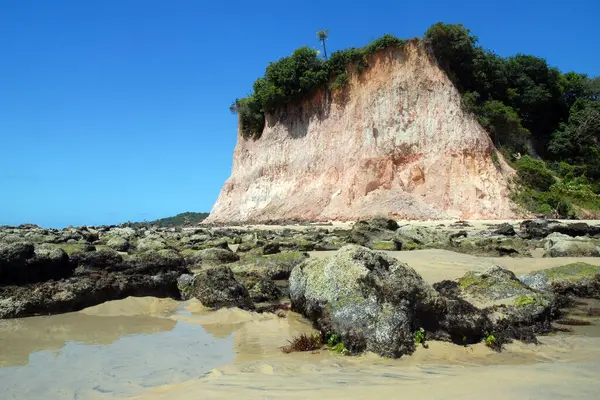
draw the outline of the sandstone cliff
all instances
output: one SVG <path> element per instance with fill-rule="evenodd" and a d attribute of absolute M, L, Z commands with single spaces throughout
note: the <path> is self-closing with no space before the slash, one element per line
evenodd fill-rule
<path fill-rule="evenodd" d="M 331 95 L 324 92 L 318 93 L 311 100 L 269 116 L 262 136 L 257 140 L 245 139 L 240 135 L 234 152 L 232 174 L 225 183 L 207 222 L 294 220 L 349 220 L 376 215 L 389 215 L 397 218 L 420 219 L 463 218 L 486 219 L 515 217 L 514 206 L 508 198 L 507 180 L 513 172 L 500 157 L 494 162 L 492 156 L 495 149 L 487 134 L 471 114 L 462 110 L 459 93 L 422 44 L 413 41 L 403 49 L 383 50 L 368 60 L 371 67 L 360 75 L 354 74 L 346 88 Z"/>

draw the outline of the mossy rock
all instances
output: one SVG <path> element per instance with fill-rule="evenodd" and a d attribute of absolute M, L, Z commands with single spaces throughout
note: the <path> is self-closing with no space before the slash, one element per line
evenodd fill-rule
<path fill-rule="evenodd" d="M 240 261 L 230 264 L 231 269 L 236 275 L 245 277 L 249 276 L 264 277 L 275 280 L 288 279 L 293 268 L 309 258 L 307 253 L 299 252 L 295 252 L 283 252 L 271 255 L 263 255 L 256 253 L 242 253 Z"/>
<path fill-rule="evenodd" d="M 392 241 L 377 241 L 372 243 L 371 243 L 369 247 L 374 250 L 391 251 L 399 250 L 400 246 L 396 242 Z"/>
<path fill-rule="evenodd" d="M 493 304 L 513 304 L 515 297 L 533 295 L 537 293 L 519 280 L 512 272 L 497 266 L 495 266 L 483 271 L 469 271 L 463 277 L 458 280 L 458 286 L 463 296 L 470 297 L 477 301 L 480 306 L 484 307 Z"/>
<path fill-rule="evenodd" d="M 600 298 L 600 266 L 593 265 L 582 262 L 578 262 L 552 268 L 538 271 L 521 276 L 520 280 L 531 287 L 538 290 L 545 291 L 551 291 L 558 294 L 571 295 L 586 297 Z"/>

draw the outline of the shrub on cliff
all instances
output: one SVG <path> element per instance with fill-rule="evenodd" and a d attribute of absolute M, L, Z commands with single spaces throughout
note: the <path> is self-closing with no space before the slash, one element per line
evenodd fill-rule
<path fill-rule="evenodd" d="M 534 189 L 542 191 L 548 191 L 555 180 L 551 171 L 547 169 L 545 163 L 541 160 L 534 159 L 528 156 L 523 156 L 516 164 L 518 177 L 523 185 L 526 185 Z"/>
<path fill-rule="evenodd" d="M 318 89 L 330 89 L 337 90 L 346 84 L 349 79 L 348 68 L 352 65 L 359 74 L 368 67 L 368 56 L 390 47 L 401 47 L 406 42 L 391 35 L 385 35 L 362 49 L 352 48 L 334 52 L 326 62 L 318 57 L 318 52 L 305 46 L 294 51 L 291 56 L 284 57 L 277 61 L 269 64 L 263 77 L 259 78 L 254 82 L 252 94 L 245 98 L 236 100 L 229 109 L 239 115 L 241 134 L 247 138 L 258 138 L 263 132 L 265 121 L 265 112 L 273 112 L 289 104 L 295 104 L 302 100 L 310 98 Z"/>

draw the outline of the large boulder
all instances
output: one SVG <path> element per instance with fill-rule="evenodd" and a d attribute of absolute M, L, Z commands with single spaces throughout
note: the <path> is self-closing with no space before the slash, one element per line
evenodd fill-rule
<path fill-rule="evenodd" d="M 545 249 L 544 257 L 595 257 L 600 256 L 600 244 L 597 240 L 584 237 L 573 237 L 556 232 L 546 236 L 544 247 Z"/>
<path fill-rule="evenodd" d="M 489 331 L 504 342 L 516 339 L 527 341 L 535 341 L 535 334 L 547 333 L 551 331 L 551 319 L 558 314 L 557 298 L 551 293 L 539 291 L 524 284 L 512 272 L 497 266 L 493 266 L 483 271 L 472 271 L 468 272 L 456 282 L 446 281 L 434 285 L 443 295 L 455 298 L 460 298 L 467 301 L 485 312 L 490 321 Z"/>
<path fill-rule="evenodd" d="M 59 279 L 70 276 L 73 272 L 73 268 L 69 262 L 69 257 L 62 249 L 50 244 L 40 244 L 35 247 L 29 243 L 14 243 L 10 244 L 0 245 L 0 285 L 17 284 L 15 285 L 40 282 L 52 279 Z"/>
<path fill-rule="evenodd" d="M 35 254 L 34 247 L 31 243 L 17 243 L 19 242 L 0 245 L 0 284 L 7 284 L 14 283 L 18 284 L 24 282 L 32 281 L 29 276 L 29 271 L 26 270 L 28 260 L 34 257 Z"/>
<path fill-rule="evenodd" d="M 520 235 L 530 239 L 541 239 L 555 232 L 567 235 L 571 237 L 584 236 L 596 236 L 600 235 L 600 226 L 592 226 L 582 222 L 571 223 L 569 224 L 553 220 L 527 220 L 522 222 L 520 226 Z"/>
<path fill-rule="evenodd" d="M 293 309 L 309 318 L 323 334 L 330 332 L 339 335 L 347 349 L 353 353 L 371 351 L 383 356 L 395 358 L 413 352 L 415 347 L 414 332 L 422 327 L 439 335 L 439 331 L 445 331 L 448 337 L 483 335 L 486 319 L 479 310 L 459 299 L 444 299 L 412 269 L 402 262 L 361 246 L 347 245 L 328 258 L 310 259 L 294 268 L 290 277 L 290 294 Z"/>
<path fill-rule="evenodd" d="M 254 309 L 254 305 L 246 288 L 236 280 L 232 271 L 226 266 L 218 266 L 216 267 L 203 269 L 195 276 L 194 283 L 194 295 L 204 306 L 217 309 L 224 307 L 238 307 L 244 309 Z"/>
<path fill-rule="evenodd" d="M 70 261 L 73 266 L 76 274 L 86 273 L 90 270 L 98 270 L 117 271 L 121 269 L 123 262 L 122 256 L 117 252 L 111 249 L 102 249 L 97 251 L 83 252 L 78 251 L 71 254 Z"/>
<path fill-rule="evenodd" d="M 390 241 L 394 238 L 396 230 L 398 226 L 395 221 L 376 217 L 370 220 L 362 220 L 355 223 L 348 235 L 348 242 L 364 246 L 370 247 L 373 243 L 385 241 Z"/>
<path fill-rule="evenodd" d="M 578 262 L 548 269 L 538 271 L 524 275 L 519 278 L 523 283 L 537 290 L 544 291 L 551 291 L 557 294 L 564 295 L 572 295 L 582 297 L 590 297 L 600 299 L 600 266 L 591 265 L 583 262 Z"/>

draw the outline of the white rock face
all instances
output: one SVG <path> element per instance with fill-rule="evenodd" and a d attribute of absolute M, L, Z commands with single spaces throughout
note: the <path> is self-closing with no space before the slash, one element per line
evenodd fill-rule
<path fill-rule="evenodd" d="M 259 140 L 245 139 L 239 136 L 233 159 L 232 175 L 225 183 L 207 222 L 290 220 L 350 220 L 377 215 L 411 219 L 467 218 L 475 219 L 516 218 L 514 207 L 508 197 L 507 179 L 514 173 L 498 153 L 498 167 L 491 159 L 495 149 L 487 134 L 470 113 L 462 111 L 459 93 L 445 74 L 432 60 L 421 44 L 411 43 L 403 50 L 386 50 L 374 56 L 370 61 L 371 67 L 359 76 L 354 75 L 347 88 L 328 99 L 326 93 L 317 93 L 311 100 L 269 116 L 262 136 Z"/>

